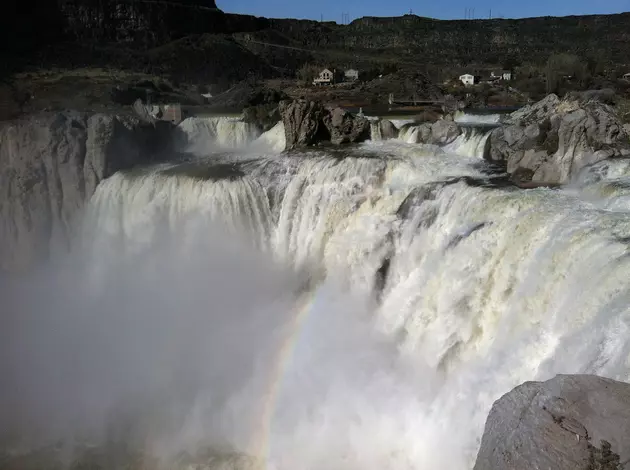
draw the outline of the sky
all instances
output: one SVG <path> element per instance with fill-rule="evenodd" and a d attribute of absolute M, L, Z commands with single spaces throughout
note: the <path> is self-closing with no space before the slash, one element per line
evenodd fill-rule
<path fill-rule="evenodd" d="M 341 22 L 344 13 L 348 13 L 351 20 L 364 16 L 399 16 L 411 11 L 416 15 L 445 19 L 456 19 L 465 18 L 466 11 L 474 9 L 474 17 L 479 18 L 488 18 L 491 10 L 493 17 L 501 16 L 507 18 L 513 18 L 539 16 L 558 16 L 592 14 L 617 13 L 630 10 L 630 0 L 527 0 L 523 1 L 507 0 L 450 0 L 446 2 L 438 0 L 311 0 L 217 0 L 217 6 L 226 12 L 248 14 L 276 18 L 300 18 L 320 20 L 322 16 L 324 20 Z"/>

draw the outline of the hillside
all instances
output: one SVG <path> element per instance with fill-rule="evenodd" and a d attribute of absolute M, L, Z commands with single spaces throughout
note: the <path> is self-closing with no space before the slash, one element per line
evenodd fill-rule
<path fill-rule="evenodd" d="M 603 64 L 624 64 L 630 62 L 630 14 L 532 18 L 512 20 L 438 20 L 411 15 L 387 18 L 364 17 L 347 25 L 303 20 L 258 18 L 250 16 L 226 14 L 215 8 L 215 0 L 177 0 L 170 2 L 151 0 L 59 0 L 56 10 L 51 0 L 11 0 L 19 5 L 2 17 L 6 27 L 3 33 L 19 40 L 5 41 L 9 48 L 23 49 L 37 40 L 49 45 L 61 41 L 89 45 L 98 49 L 109 43 L 128 50 L 144 51 L 190 35 L 217 34 L 230 36 L 274 67 L 291 74 L 305 60 L 370 63 L 393 62 L 412 65 L 467 66 L 473 64 L 500 65 L 505 62 L 543 64 L 552 53 L 572 53 Z M 33 23 L 46 22 L 38 29 L 40 34 L 33 38 Z M 29 28 L 24 27 L 27 17 L 32 21 Z"/>
<path fill-rule="evenodd" d="M 422 73 L 436 84 L 454 77 L 464 70 L 475 71 L 509 65 L 528 69 L 538 93 L 544 93 L 541 71 L 550 55 L 560 53 L 576 54 L 588 66 L 592 75 L 598 74 L 601 82 L 630 70 L 626 66 L 630 65 L 630 13 L 611 15 L 532 18 L 513 20 L 438 20 L 410 15 L 388 18 L 361 17 L 348 25 L 303 20 L 258 18 L 252 16 L 227 14 L 216 8 L 214 0 L 58 0 L 11 0 L 0 20 L 0 34 L 6 48 L 5 58 L 0 65 L 0 78 L 15 88 L 17 73 L 38 73 L 44 70 L 73 70 L 79 68 L 112 69 L 132 74 L 143 74 L 171 80 L 175 85 L 179 83 L 221 90 L 246 79 L 295 78 L 297 70 L 306 63 L 342 68 L 351 66 L 370 71 L 376 76 L 388 70 L 405 69 L 410 72 Z M 29 83 L 22 81 L 17 85 L 29 91 Z"/>

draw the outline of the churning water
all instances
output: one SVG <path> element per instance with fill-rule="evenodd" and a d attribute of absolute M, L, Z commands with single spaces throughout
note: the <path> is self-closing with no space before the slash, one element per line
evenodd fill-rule
<path fill-rule="evenodd" d="M 622 380 L 629 379 L 630 163 L 623 161 L 603 163 L 587 170 L 566 190 L 518 190 L 490 172 L 478 155 L 479 141 L 463 156 L 463 143 L 443 149 L 394 141 L 368 143 L 344 150 L 319 150 L 273 155 L 254 150 L 210 155 L 184 164 L 170 164 L 114 175 L 99 186 L 87 208 L 74 257 L 51 274 L 41 272 L 19 299 L 21 311 L 1 357 L 20 357 L 0 365 L 13 386 L 4 389 L 2 421 L 16 425 L 7 431 L 9 461 L 31 462 L 34 446 L 61 441 L 51 452 L 63 463 L 90 457 L 104 468 L 151 468 L 263 468 L 279 470 L 313 469 L 471 469 L 488 412 L 495 399 L 526 380 L 545 380 L 559 373 L 592 373 Z M 272 144 L 283 138 L 276 128 L 267 138 Z"/>

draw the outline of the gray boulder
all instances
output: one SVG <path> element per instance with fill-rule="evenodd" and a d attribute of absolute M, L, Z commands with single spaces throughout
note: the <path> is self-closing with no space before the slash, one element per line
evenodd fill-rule
<path fill-rule="evenodd" d="M 140 131 L 138 120 L 102 115 L 89 116 L 73 112 L 34 115 L 17 121 L 4 123 L 0 128 L 0 270 L 12 272 L 28 269 L 38 262 L 47 259 L 53 251 L 66 251 L 69 245 L 77 215 L 100 181 L 119 170 L 127 168 L 150 158 L 144 148 L 145 142 L 155 140 L 148 137 L 145 131 Z"/>
<path fill-rule="evenodd" d="M 383 140 L 394 139 L 398 137 L 399 131 L 393 123 L 388 120 L 384 119 L 379 122 L 380 131 Z"/>
<path fill-rule="evenodd" d="M 279 107 L 280 114 L 284 125 L 286 138 L 286 148 L 291 149 L 313 145 L 317 143 L 324 112 L 323 106 L 319 102 L 300 100 L 295 101 L 281 101 Z"/>
<path fill-rule="evenodd" d="M 630 460 L 630 384 L 623 383 L 594 376 L 576 376 L 560 375 L 546 382 L 528 382 L 516 388 L 495 402 L 488 418 L 474 470 L 621 470 Z"/>
<path fill-rule="evenodd" d="M 324 115 L 323 122 L 329 133 L 331 143 L 337 145 L 348 143 L 354 143 L 363 142 L 370 139 L 370 123 L 365 117 L 354 115 L 340 108 L 336 108 Z"/>
<path fill-rule="evenodd" d="M 561 100 L 555 95 L 550 95 L 541 101 L 513 113 L 504 120 L 504 126 L 491 132 L 489 160 L 507 163 L 507 172 L 511 173 L 518 168 L 527 168 L 534 171 L 533 181 L 563 183 L 567 182 L 583 168 L 605 159 L 630 155 L 630 143 L 627 133 L 612 107 L 598 101 Z"/>
<path fill-rule="evenodd" d="M 452 143 L 461 134 L 461 130 L 455 122 L 451 120 L 439 120 L 432 124 L 430 142 L 426 142 L 436 145 L 446 145 Z"/>

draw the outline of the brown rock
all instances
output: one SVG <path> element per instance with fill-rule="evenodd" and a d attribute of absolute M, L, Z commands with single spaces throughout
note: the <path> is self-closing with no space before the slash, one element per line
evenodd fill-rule
<path fill-rule="evenodd" d="M 321 122 L 324 114 L 324 110 L 321 103 L 312 101 L 300 100 L 294 101 L 284 101 L 280 102 L 279 111 L 284 124 L 286 139 L 286 148 L 291 149 L 313 145 L 317 142 L 318 133 L 320 132 Z"/>

